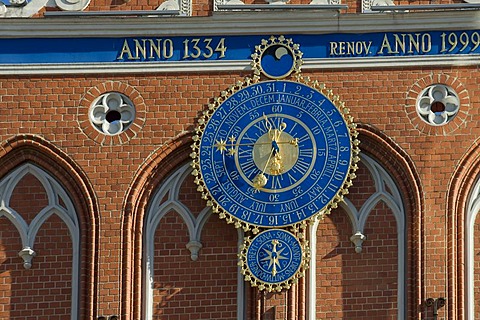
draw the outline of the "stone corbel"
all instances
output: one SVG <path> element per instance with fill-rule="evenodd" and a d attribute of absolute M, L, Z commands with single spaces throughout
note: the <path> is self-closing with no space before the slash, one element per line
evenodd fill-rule
<path fill-rule="evenodd" d="M 27 246 L 23 248 L 18 254 L 23 260 L 24 261 L 23 265 L 25 269 L 30 269 L 32 265 L 31 260 L 32 262 L 32 258 L 36 256 L 36 252 L 29 247 Z"/>
<path fill-rule="evenodd" d="M 7 17 L 31 17 L 39 12 L 42 8 L 47 7 L 57 7 L 63 10 L 68 11 L 81 11 L 85 9 L 89 4 L 91 0 L 32 0 L 28 2 L 25 0 L 12 0 L 9 2 L 13 5 L 5 6 L 0 0 L 0 18 Z"/>
<path fill-rule="evenodd" d="M 357 253 L 361 253 L 363 249 L 362 245 L 364 241 L 366 238 L 366 236 L 361 233 L 363 232 L 357 231 L 355 234 L 350 237 L 350 240 L 354 243 L 355 247 L 355 252 Z"/>
<path fill-rule="evenodd" d="M 195 261 L 198 259 L 198 253 L 201 248 L 202 248 L 202 244 L 198 241 L 193 240 L 188 243 L 187 243 L 186 247 L 191 253 L 191 258 L 194 262 Z"/>

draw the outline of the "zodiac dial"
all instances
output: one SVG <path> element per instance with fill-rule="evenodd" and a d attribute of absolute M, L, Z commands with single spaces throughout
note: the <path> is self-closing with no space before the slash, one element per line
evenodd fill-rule
<path fill-rule="evenodd" d="M 284 288 L 288 288 L 300 278 L 308 267 L 308 262 L 310 255 L 308 247 L 305 241 L 300 240 L 297 236 L 285 230 L 279 229 L 269 229 L 260 233 L 251 240 L 248 236 L 245 240 L 245 245 L 241 248 L 239 256 L 241 260 L 239 264 L 242 268 L 242 272 L 245 276 L 247 281 L 251 281 L 253 287 L 258 286 L 260 290 L 266 289 L 268 291 L 280 291 Z"/>
<path fill-rule="evenodd" d="M 317 89 L 300 82 L 279 80 L 248 84 L 211 107 L 200 120 L 192 149 L 194 173 L 197 177 L 196 181 L 203 196 L 220 216 L 247 229 L 251 225 L 267 228 L 289 226 L 310 218 L 325 210 L 335 201 L 339 201 L 353 177 L 352 165 L 356 160 L 357 147 L 352 142 L 352 132 L 356 134 L 350 118 L 338 109 L 330 99 L 331 93 L 324 94 Z"/>

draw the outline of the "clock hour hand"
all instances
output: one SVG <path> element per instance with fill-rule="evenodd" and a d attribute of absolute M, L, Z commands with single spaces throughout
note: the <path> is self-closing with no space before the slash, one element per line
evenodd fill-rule
<path fill-rule="evenodd" d="M 272 149 L 274 153 L 274 155 L 278 154 L 280 149 L 277 141 L 272 141 Z"/>
<path fill-rule="evenodd" d="M 265 172 L 267 168 L 271 158 L 275 151 L 276 150 L 272 147 L 271 151 L 263 169 L 262 172 L 256 175 L 253 180 L 253 185 L 256 190 L 260 190 L 262 188 L 267 184 L 268 180 L 266 176 L 265 177 Z"/>
<path fill-rule="evenodd" d="M 270 164 L 270 174 L 277 175 L 281 174 L 283 170 L 282 159 L 282 157 L 280 153 L 280 149 L 279 144 L 283 142 L 279 141 L 280 137 L 282 133 L 285 129 L 287 125 L 283 122 L 282 122 L 279 129 L 274 129 L 273 135 L 271 135 L 272 143 L 272 150 L 273 156 L 272 160 Z"/>

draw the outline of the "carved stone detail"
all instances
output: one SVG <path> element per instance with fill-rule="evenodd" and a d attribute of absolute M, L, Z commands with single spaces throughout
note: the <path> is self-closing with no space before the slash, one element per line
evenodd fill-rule
<path fill-rule="evenodd" d="M 178 10 L 180 11 L 180 15 L 187 16 L 191 16 L 192 14 L 192 0 L 166 0 L 155 10 Z"/>
<path fill-rule="evenodd" d="M 11 0 L 11 6 L 6 6 L 0 2 L 0 18 L 9 17 L 31 17 L 39 12 L 42 8 L 47 7 L 57 7 L 63 10 L 68 11 L 81 11 L 85 9 L 89 4 L 91 0 L 31 0 L 28 4 L 26 0 Z"/>
<path fill-rule="evenodd" d="M 85 9 L 89 4 L 91 0 L 55 0 L 56 5 L 61 9 L 63 10 L 70 11 L 81 11 Z"/>
<path fill-rule="evenodd" d="M 313 0 L 308 4 L 313 5 L 336 5 L 340 4 L 340 0 Z"/>
<path fill-rule="evenodd" d="M 0 3 L 0 18 L 7 17 L 30 17 L 39 12 L 43 7 L 47 6 L 48 0 L 33 0 L 25 5 L 19 6 L 6 6 Z"/>
<path fill-rule="evenodd" d="M 362 0 L 362 12 L 371 12 L 371 7 L 374 6 L 395 6 L 393 0 Z"/>
<path fill-rule="evenodd" d="M 92 104 L 89 110 L 89 118 L 92 124 L 98 131 L 107 135 L 116 135 L 121 133 L 128 129 L 135 119 L 135 108 L 132 101 L 126 96 L 118 92 L 107 92 L 96 99 Z"/>
<path fill-rule="evenodd" d="M 191 258 L 194 262 L 195 261 L 198 259 L 198 255 L 199 251 L 203 246 L 199 241 L 193 240 L 189 242 L 188 242 L 186 246 L 187 249 L 190 250 L 191 254 Z"/>
<path fill-rule="evenodd" d="M 459 111 L 460 105 L 460 100 L 454 89 L 443 84 L 434 84 L 424 89 L 418 96 L 416 106 L 417 112 L 422 120 L 433 126 L 438 126 L 446 124 L 452 120 L 456 116 Z"/>
<path fill-rule="evenodd" d="M 355 247 L 355 252 L 357 253 L 361 253 L 363 249 L 362 245 L 364 241 L 366 238 L 366 236 L 361 233 L 363 232 L 357 231 L 355 234 L 350 237 L 350 240 L 354 243 Z"/>
<path fill-rule="evenodd" d="M 25 269 L 30 269 L 32 265 L 31 260 L 32 262 L 32 258 L 36 256 L 36 252 L 29 247 L 27 246 L 23 248 L 18 254 L 23 260 L 24 261 L 23 265 Z"/>
<path fill-rule="evenodd" d="M 168 1 L 164 1 L 156 10 L 162 11 L 165 10 L 180 10 L 180 6 L 178 0 L 166 0 Z"/>
<path fill-rule="evenodd" d="M 264 0 L 268 3 L 272 5 L 280 5 L 285 4 L 291 0 Z"/>

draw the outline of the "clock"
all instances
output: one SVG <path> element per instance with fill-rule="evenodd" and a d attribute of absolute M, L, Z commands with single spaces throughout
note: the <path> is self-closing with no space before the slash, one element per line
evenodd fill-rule
<path fill-rule="evenodd" d="M 283 36 L 276 37 L 272 36 L 267 39 L 263 39 L 259 45 L 255 46 L 255 52 L 251 55 L 252 59 L 252 69 L 256 75 L 262 74 L 271 79 L 282 79 L 293 73 L 298 74 L 303 63 L 302 57 L 302 53 L 299 48 L 299 45 L 294 43 L 292 39 L 286 38 Z"/>
<path fill-rule="evenodd" d="M 308 267 L 308 263 L 310 256 L 308 247 L 304 238 L 299 239 L 298 235 L 282 229 L 268 229 L 256 235 L 252 240 L 248 236 L 245 240 L 245 245 L 241 247 L 239 256 L 240 260 L 239 264 L 245 277 L 246 281 L 250 281 L 253 287 L 257 287 L 261 290 L 274 291 L 280 291 L 284 288 L 289 288 L 292 284 L 297 282 L 298 278 L 302 277 Z"/>
<path fill-rule="evenodd" d="M 225 93 L 213 103 L 200 119 L 192 147 L 192 152 L 195 181 L 207 202 L 223 218 L 246 230 L 251 227 L 274 228 L 290 226 L 325 213 L 341 199 L 353 179 L 358 150 L 355 127 L 346 109 L 330 92 L 302 82 L 280 80 L 257 82 L 249 80 L 243 84 L 230 88 L 231 94 Z M 345 110 L 338 110 L 337 103 Z"/>

